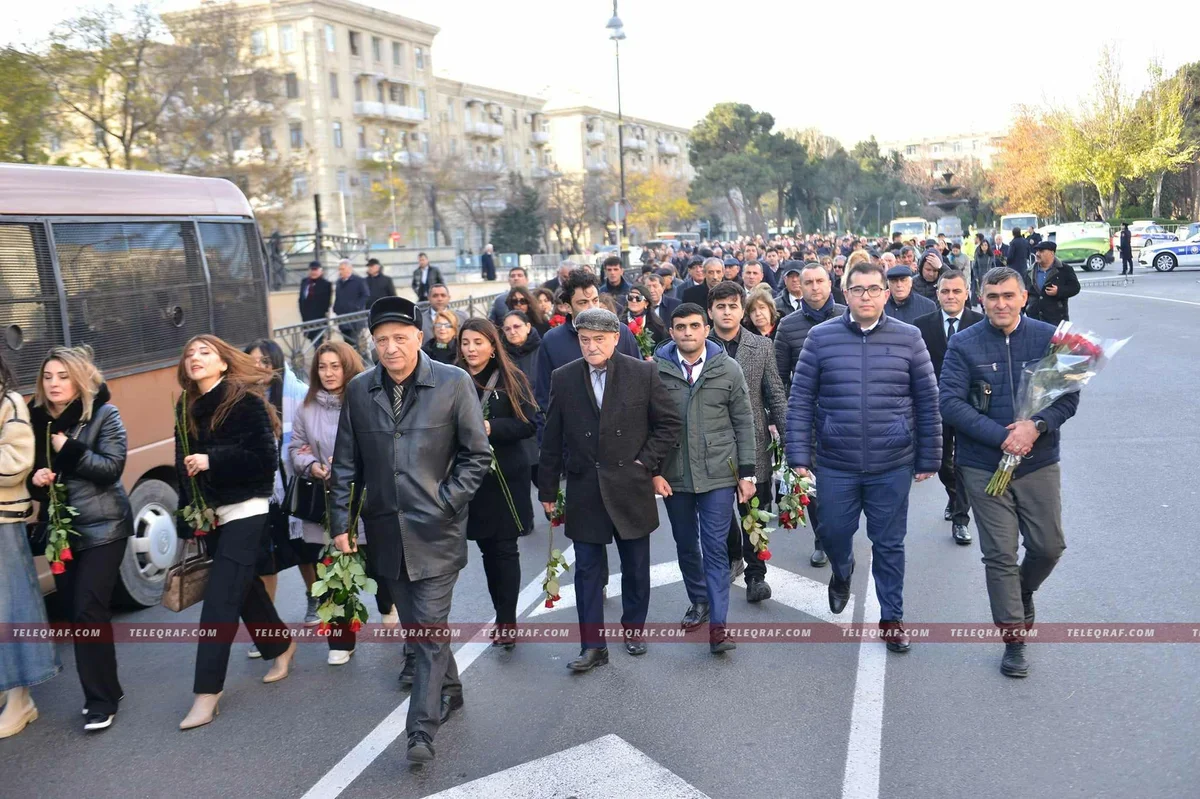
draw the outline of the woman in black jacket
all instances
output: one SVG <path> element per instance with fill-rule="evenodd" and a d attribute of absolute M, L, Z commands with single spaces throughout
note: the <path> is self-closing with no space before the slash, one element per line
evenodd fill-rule
<path fill-rule="evenodd" d="M 35 464 L 29 480 L 30 495 L 39 502 L 39 523 L 47 522 L 50 485 L 57 483 L 65 488 L 65 502 L 78 512 L 70 521 L 78 536 L 70 536 L 62 562 L 51 564 L 57 591 L 64 598 L 71 622 L 98 631 L 94 641 L 77 636 L 74 645 L 77 671 L 85 697 L 85 731 L 102 731 L 112 726 L 123 692 L 118 677 L 115 647 L 112 640 L 110 603 L 133 526 L 131 504 L 120 481 L 126 461 L 127 435 L 117 408 L 109 403 L 110 393 L 86 348 L 52 348 L 43 362 L 30 416 L 35 438 Z"/>
<path fill-rule="evenodd" d="M 983 276 L 991 269 L 1003 265 L 993 252 L 992 246 L 985 237 L 981 242 L 975 253 L 970 267 L 969 284 L 969 305 L 978 307 L 981 303 L 981 288 Z"/>
<path fill-rule="evenodd" d="M 178 381 L 183 390 L 183 426 L 191 455 L 184 456 L 180 433 L 176 432 L 176 464 L 179 476 L 181 506 L 196 501 L 191 489 L 193 480 L 205 505 L 216 512 L 217 526 L 205 534 L 207 549 L 213 560 L 200 617 L 202 629 L 215 629 L 214 640 L 198 644 L 194 684 L 195 701 L 179 728 L 188 729 L 210 723 L 216 715 L 225 680 L 232 637 L 240 614 L 264 659 L 276 661 L 262 681 L 272 683 L 287 678 L 297 645 L 287 634 L 261 579 L 256 575 L 256 566 L 269 525 L 268 511 L 278 460 L 276 442 L 280 427 L 278 416 L 263 394 L 270 376 L 249 357 L 213 335 L 200 335 L 186 344 L 178 369 Z M 190 538 L 195 532 L 178 526 L 181 537 Z"/>
<path fill-rule="evenodd" d="M 541 344 L 541 337 L 536 329 L 532 327 L 527 317 L 521 311 L 510 311 L 503 320 L 503 332 L 505 339 L 505 349 L 510 359 L 524 374 L 530 386 L 534 385 L 537 365 L 537 357 Z M 531 467 L 531 481 L 536 487 L 541 429 L 543 424 L 543 416 L 539 408 L 536 414 L 537 436 L 526 441 Z M 523 535 L 533 532 L 531 527 Z"/>
<path fill-rule="evenodd" d="M 473 318 L 465 322 L 459 336 L 460 365 L 472 375 L 484 413 L 485 429 L 494 453 L 493 467 L 470 503 L 466 535 L 479 546 L 497 621 L 493 644 L 510 650 L 515 643 L 516 606 L 520 588 L 520 565 L 517 538 L 533 526 L 532 502 L 529 489 L 531 464 L 526 442 L 534 438 L 536 406 L 530 386 L 523 373 L 508 359 L 495 326 L 486 319 Z"/>
<path fill-rule="evenodd" d="M 650 331 L 654 344 L 656 348 L 669 338 L 665 323 L 650 309 L 648 293 L 640 286 L 634 286 L 626 296 L 626 308 L 620 315 L 620 319 L 623 324 L 629 325 L 639 318 L 644 320 L 645 329 Z"/>
<path fill-rule="evenodd" d="M 541 304 L 528 289 L 521 287 L 513 287 L 506 300 L 506 305 L 510 311 L 518 311 L 525 314 L 531 326 L 538 332 L 539 336 L 544 335 L 550 329 L 549 322 L 543 314 L 541 308 Z"/>

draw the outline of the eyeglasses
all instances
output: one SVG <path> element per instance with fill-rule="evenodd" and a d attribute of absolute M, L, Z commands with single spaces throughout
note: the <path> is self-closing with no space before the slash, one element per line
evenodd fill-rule
<path fill-rule="evenodd" d="M 851 295 L 860 300 L 865 294 L 872 298 L 877 298 L 886 290 L 882 287 L 877 285 L 866 287 L 856 286 L 846 289 L 846 293 Z"/>
<path fill-rule="evenodd" d="M 627 295 L 627 302 L 642 302 L 647 301 L 645 297 L 639 294 L 631 294 Z"/>
<path fill-rule="evenodd" d="M 452 329 L 453 326 L 449 323 L 445 322 L 439 322 L 435 323 L 431 326 L 435 329 Z"/>
<path fill-rule="evenodd" d="M 512 303 L 514 305 L 528 305 L 528 301 L 523 298 L 513 298 Z"/>

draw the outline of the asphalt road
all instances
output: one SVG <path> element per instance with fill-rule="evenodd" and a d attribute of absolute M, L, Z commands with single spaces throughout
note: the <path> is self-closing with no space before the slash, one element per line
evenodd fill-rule
<path fill-rule="evenodd" d="M 463 673 L 467 707 L 437 735 L 437 762 L 414 770 L 405 762 L 403 735 L 390 744 L 386 721 L 375 748 L 361 743 L 407 698 L 396 682 L 398 649 L 391 645 L 363 645 L 347 666 L 328 667 L 323 643 L 304 646 L 289 680 L 262 686 L 263 662 L 245 659 L 246 644 L 235 645 L 220 718 L 206 728 L 183 733 L 176 726 L 189 707 L 194 648 L 187 644 L 122 644 L 117 653 L 127 698 L 112 730 L 90 737 L 81 731 L 81 699 L 69 646 L 61 649 L 66 672 L 34 691 L 42 717 L 22 735 L 0 742 L 5 797 L 293 797 L 338 795 L 329 786 L 349 774 L 344 797 L 425 797 L 484 777 L 492 780 L 450 796 L 555 796 L 966 797 L 1183 797 L 1200 795 L 1200 762 L 1194 747 L 1200 724 L 1200 664 L 1195 643 L 1042 643 L 1029 647 L 1034 670 L 1027 680 L 1009 680 L 998 673 L 999 643 L 916 643 L 907 655 L 882 654 L 882 644 L 744 644 L 717 659 L 703 645 L 659 643 L 638 660 L 613 647 L 611 664 L 589 675 L 571 675 L 563 666 L 577 651 L 570 643 L 524 644 L 510 654 L 485 649 Z M 1162 275 L 1140 272 L 1134 285 L 1091 287 L 1071 303 L 1075 321 L 1112 337 L 1134 335 L 1128 346 L 1084 394 L 1079 413 L 1064 429 L 1064 513 L 1068 550 L 1038 596 L 1038 622 L 1200 622 L 1200 540 L 1197 523 L 1195 398 L 1200 392 L 1200 271 Z M 907 541 L 906 618 L 911 622 L 989 622 L 979 546 L 957 547 L 940 515 L 946 496 L 933 479 L 913 488 Z M 475 551 L 455 594 L 454 621 L 485 621 L 492 613 Z M 770 565 L 824 583 L 829 570 L 808 567 L 809 535 L 779 532 Z M 730 621 L 814 621 L 813 617 L 775 600 L 753 607 L 734 589 Z M 680 583 L 666 583 L 652 591 L 650 621 L 676 622 L 688 605 Z M 537 582 L 545 557 L 544 528 L 521 542 L 523 585 Z M 281 579 L 278 603 L 286 620 L 304 615 L 299 577 L 294 570 Z M 642 772 L 594 741 L 614 734 L 662 768 Z M 652 543 L 654 564 L 669 564 L 676 556 L 664 513 Z M 854 618 L 873 622 L 865 569 L 854 580 Z M 157 607 L 120 618 L 132 622 L 195 620 L 198 609 L 177 616 Z M 566 750 L 570 753 L 508 776 L 529 790 L 518 795 L 495 774 Z M 537 621 L 574 621 L 575 609 L 560 607 Z M 860 533 L 856 557 L 866 565 L 870 547 Z M 619 618 L 619 600 L 608 601 L 608 619 Z M 536 586 L 525 595 L 536 607 Z"/>

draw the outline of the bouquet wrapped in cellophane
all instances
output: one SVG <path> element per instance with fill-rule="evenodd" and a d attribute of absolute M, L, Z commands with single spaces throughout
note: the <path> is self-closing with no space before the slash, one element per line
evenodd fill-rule
<path fill-rule="evenodd" d="M 1069 320 L 1060 323 L 1052 338 L 1046 355 L 1034 365 L 1024 367 L 1015 412 L 1015 421 L 1028 420 L 1067 394 L 1079 391 L 1093 378 L 1130 339 L 1102 339 L 1095 332 L 1078 330 Z M 1022 460 L 1021 456 L 1005 453 L 986 490 L 989 495 L 996 496 L 1003 494 Z"/>

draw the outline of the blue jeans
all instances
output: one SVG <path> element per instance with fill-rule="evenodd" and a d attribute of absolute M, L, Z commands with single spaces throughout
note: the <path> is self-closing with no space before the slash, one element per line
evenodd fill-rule
<path fill-rule="evenodd" d="M 27 541 L 25 523 L 0 523 L 0 624 L 44 624 L 48 622 L 46 607 L 39 587 L 36 569 Z M 36 685 L 54 677 L 62 668 L 55 643 L 48 639 L 29 638 L 24 641 L 0 644 L 0 691 Z"/>
<path fill-rule="evenodd" d="M 677 549 L 679 564 L 690 601 L 694 604 L 707 602 L 710 607 L 710 624 L 714 627 L 724 627 L 727 619 L 729 598 L 730 570 L 727 541 L 736 493 L 734 486 L 697 494 L 678 492 L 664 499 Z"/>
<path fill-rule="evenodd" d="M 886 472 L 876 474 L 839 471 L 826 467 L 821 469 L 818 490 L 820 494 L 819 512 L 821 523 L 821 538 L 833 572 L 840 579 L 849 579 L 853 568 L 853 536 L 858 527 L 861 513 L 865 512 L 867 521 L 867 535 L 872 545 L 872 569 L 883 620 L 903 620 L 904 539 L 906 534 L 909 493 L 913 479 L 913 469 L 907 466 Z"/>

